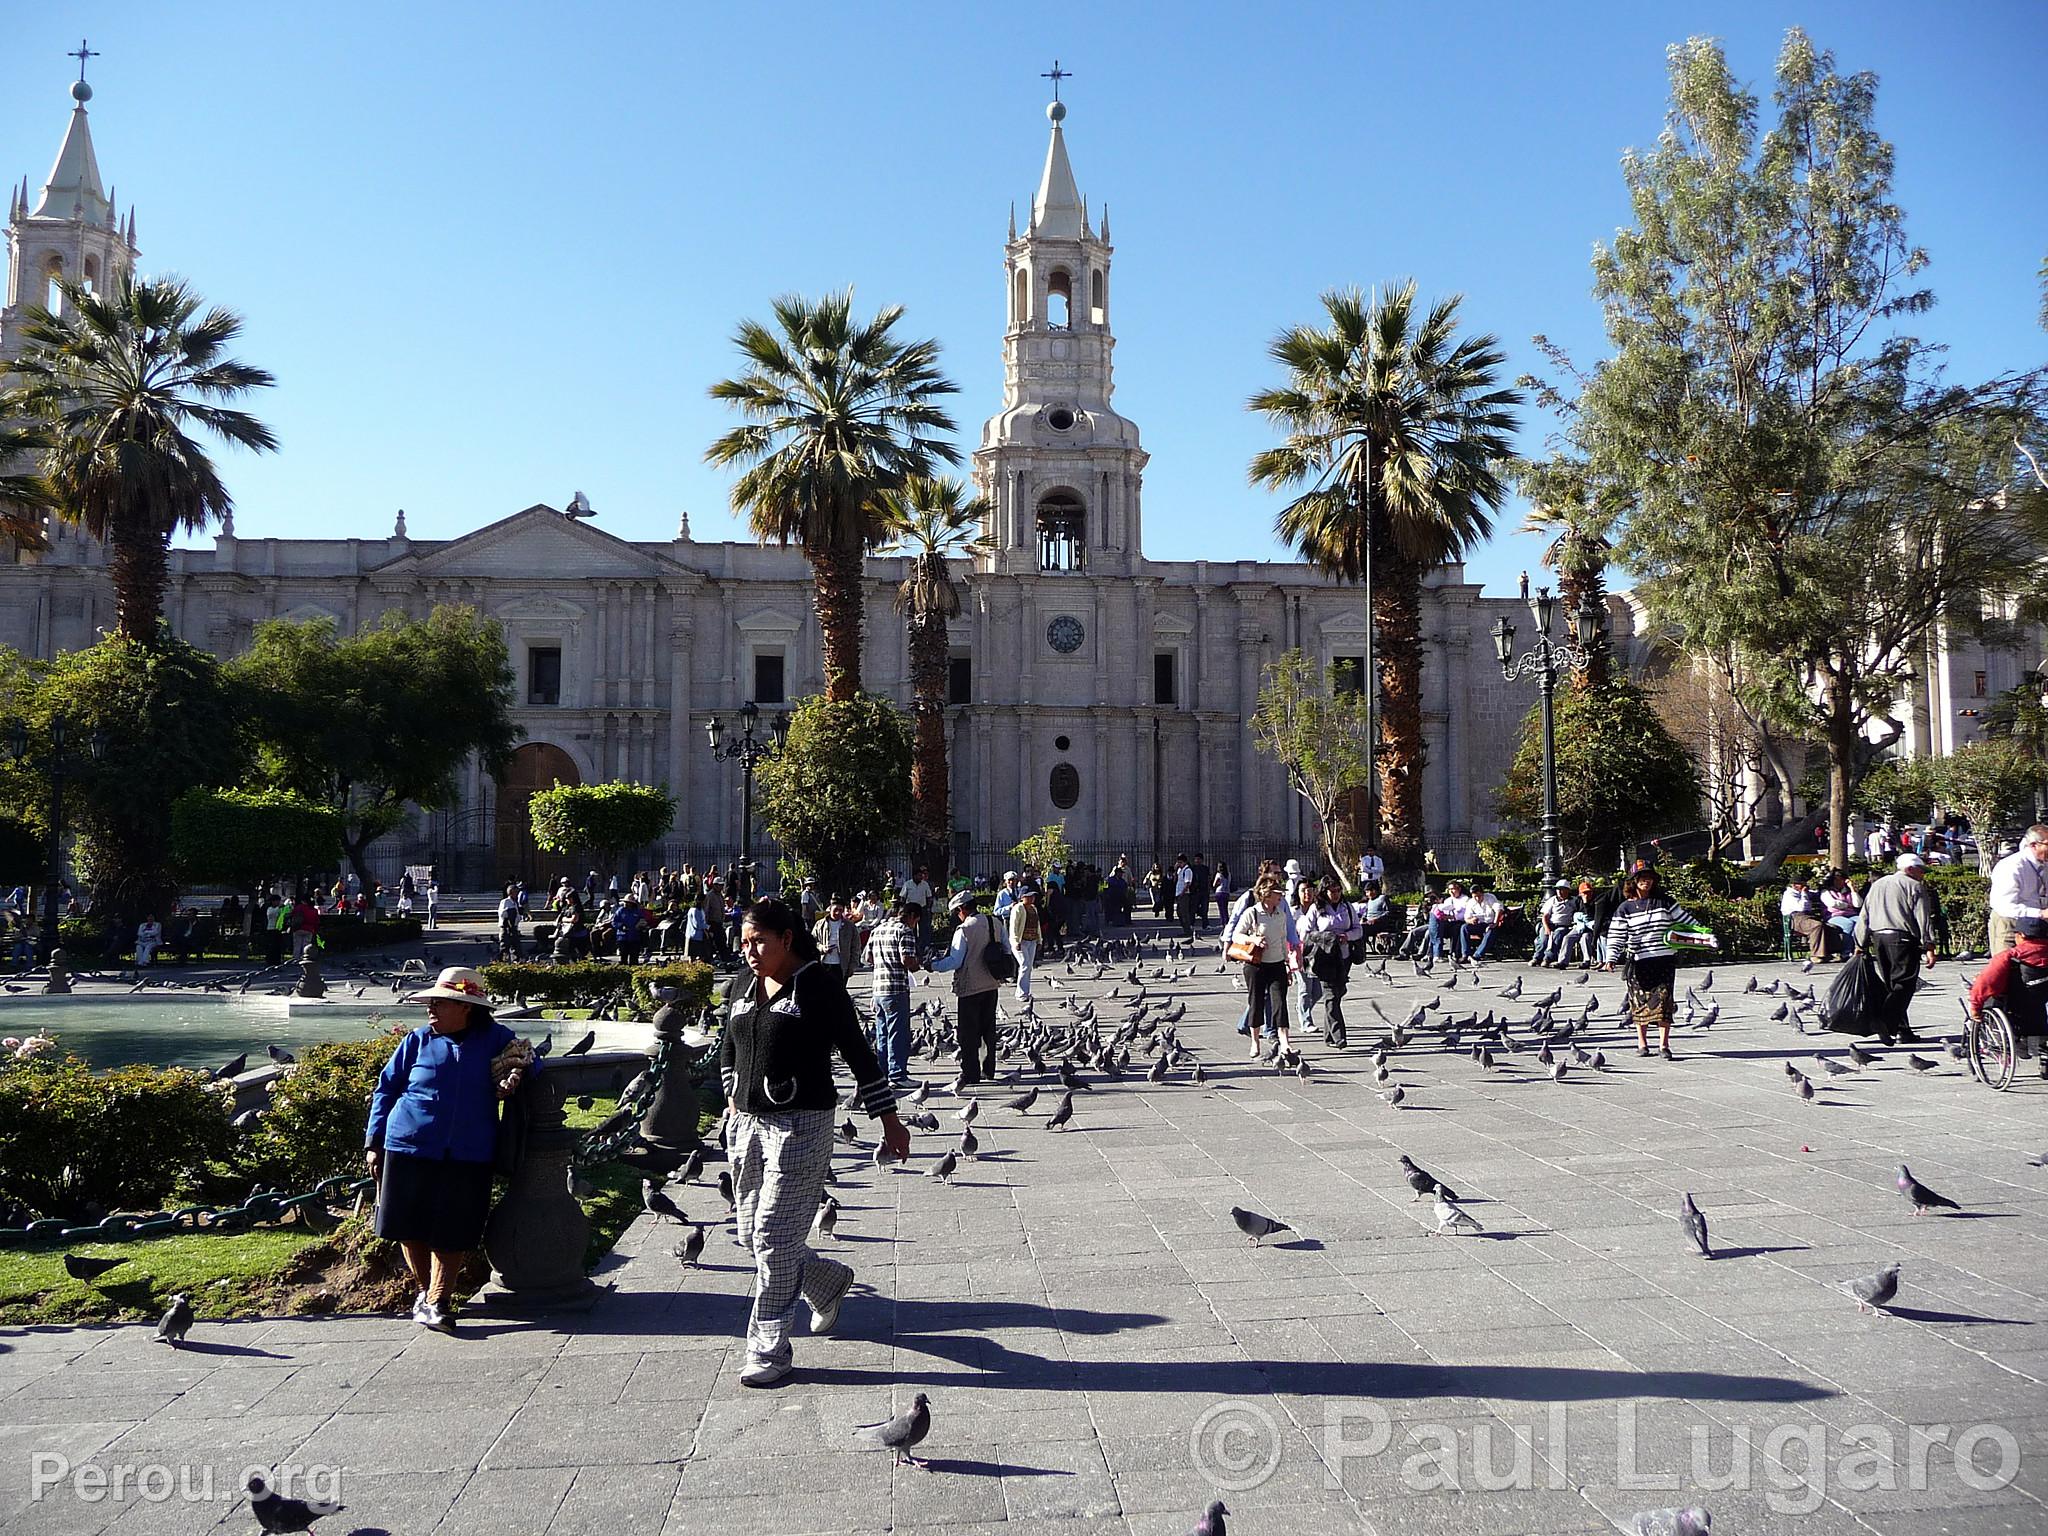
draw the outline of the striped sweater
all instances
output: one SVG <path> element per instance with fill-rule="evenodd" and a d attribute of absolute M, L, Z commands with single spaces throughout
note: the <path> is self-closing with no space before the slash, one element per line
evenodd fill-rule
<path fill-rule="evenodd" d="M 1607 932 L 1617 959 L 1671 958 L 1676 953 L 1668 941 L 1669 930 L 1676 924 L 1693 922 L 1691 915 L 1666 894 L 1650 898 L 1634 898 L 1622 903 L 1615 911 Z"/>

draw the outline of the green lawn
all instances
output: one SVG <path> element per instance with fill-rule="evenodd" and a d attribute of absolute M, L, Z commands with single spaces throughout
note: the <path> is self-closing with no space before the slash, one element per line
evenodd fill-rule
<path fill-rule="evenodd" d="M 185 1293 L 201 1318 L 224 1318 L 293 1310 L 314 1287 L 304 1264 L 293 1265 L 307 1249 L 328 1240 L 321 1235 L 288 1226 L 217 1236 L 192 1233 L 119 1244 L 86 1243 L 67 1250 L 97 1257 L 121 1257 L 130 1261 L 93 1285 L 70 1278 L 62 1266 L 63 1248 L 0 1249 L 0 1325 L 152 1320 L 160 1316 L 171 1293 Z M 578 1171 L 587 1188 L 581 1200 L 592 1225 L 585 1264 L 595 1265 L 642 1210 L 638 1176 L 616 1162 Z M 614 1098 L 594 1097 L 588 1109 L 568 1104 L 565 1117 L 572 1128 L 595 1126 L 617 1107 Z"/>

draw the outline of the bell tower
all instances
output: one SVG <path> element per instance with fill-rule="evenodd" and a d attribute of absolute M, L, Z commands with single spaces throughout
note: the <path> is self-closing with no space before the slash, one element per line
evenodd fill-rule
<path fill-rule="evenodd" d="M 79 283 L 97 292 L 108 291 L 133 272 L 137 252 L 133 209 L 123 221 L 101 181 L 86 110 L 94 92 L 84 78 L 85 61 L 96 54 L 83 44 L 72 56 L 80 59 L 80 78 L 69 87 L 74 106 L 57 158 L 40 194 L 32 197 L 27 179 L 11 189 L 7 227 L 8 267 L 4 301 L 0 306 L 0 362 L 20 354 L 26 312 L 33 308 L 61 309 L 57 280 Z"/>
<path fill-rule="evenodd" d="M 1054 63 L 1054 101 L 1045 109 L 1052 129 L 1040 182 L 1021 236 L 1012 212 L 1004 259 L 1007 322 L 1004 334 L 1005 386 L 1002 409 L 987 421 L 973 460 L 975 485 L 990 501 L 986 562 L 999 573 L 1124 575 L 1141 556 L 1139 493 L 1145 456 L 1136 426 L 1112 408 L 1111 253 L 1107 207 L 1094 227 L 1074 177 L 1064 136 L 1068 108 L 1059 98 L 1059 82 L 1069 76 Z"/>

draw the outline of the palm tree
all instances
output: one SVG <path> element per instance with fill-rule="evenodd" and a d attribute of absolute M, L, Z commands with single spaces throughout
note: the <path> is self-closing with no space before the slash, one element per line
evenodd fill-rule
<path fill-rule="evenodd" d="M 34 469 L 34 455 L 47 444 L 46 436 L 32 423 L 0 421 L 0 538 L 20 550 L 36 551 L 45 547 L 44 516 L 52 505 L 48 482 Z"/>
<path fill-rule="evenodd" d="M 733 405 L 747 421 L 714 442 L 705 454 L 711 464 L 745 466 L 731 493 L 731 505 L 746 515 L 758 539 L 798 545 L 813 566 L 828 701 L 847 702 L 861 692 L 862 578 L 864 554 L 886 539 L 878 514 L 878 495 L 959 456 L 941 436 L 956 425 L 934 401 L 958 388 L 937 369 L 937 341 L 898 342 L 890 333 L 904 310 L 890 305 L 864 325 L 853 321 L 851 289 L 814 302 L 794 295 L 773 302 L 775 327 L 744 321 L 733 338 L 747 364 L 741 375 L 712 385 L 710 395 Z"/>
<path fill-rule="evenodd" d="M 1556 454 L 1544 461 L 1517 464 L 1515 482 L 1533 503 L 1522 530 L 1552 538 L 1542 557 L 1544 565 L 1558 572 L 1559 606 L 1568 623 L 1588 598 L 1604 610 L 1606 599 L 1604 574 L 1613 547 L 1606 534 L 1618 512 L 1593 491 L 1585 462 Z M 1612 653 L 1604 633 L 1591 645 L 1587 670 L 1570 675 L 1574 686 L 1597 688 L 1608 682 Z"/>
<path fill-rule="evenodd" d="M 232 499 L 192 427 L 239 446 L 265 452 L 277 444 L 268 426 L 226 402 L 275 382 L 271 373 L 228 357 L 226 350 L 243 328 L 240 317 L 218 306 L 201 313 L 199 296 L 179 279 L 124 280 L 105 295 L 63 283 L 61 312 L 32 311 L 25 333 L 26 347 L 13 365 L 19 383 L 0 400 L 0 418 L 24 417 L 42 433 L 42 474 L 56 512 L 108 546 L 119 634 L 134 643 L 154 644 L 161 616 L 171 538 L 175 532 L 202 530 L 232 511 Z"/>
<path fill-rule="evenodd" d="M 961 601 L 947 566 L 948 558 L 979 551 L 976 535 L 988 511 L 988 501 L 979 495 L 967 500 L 966 489 L 957 477 L 916 477 L 880 496 L 880 517 L 896 551 L 910 557 L 910 570 L 894 600 L 907 625 L 915 736 L 912 771 L 913 841 L 917 858 L 941 880 L 947 866 L 950 830 L 949 771 L 944 715 L 949 660 L 948 621 L 961 613 Z"/>
<path fill-rule="evenodd" d="M 1287 384 L 1257 393 L 1248 403 L 1286 433 L 1285 441 L 1254 456 L 1251 483 L 1274 489 L 1307 486 L 1276 518 L 1277 532 L 1309 561 L 1342 580 L 1367 581 L 1379 694 L 1380 832 L 1392 863 L 1415 864 L 1422 853 L 1421 584 L 1427 571 L 1487 536 L 1505 491 L 1497 467 L 1509 454 L 1520 394 L 1498 386 L 1503 357 L 1494 336 L 1456 337 L 1458 297 L 1441 300 L 1417 321 L 1413 281 L 1371 300 L 1355 289 L 1328 292 L 1321 298 L 1329 324 L 1288 329 L 1268 349 L 1290 375 Z"/>

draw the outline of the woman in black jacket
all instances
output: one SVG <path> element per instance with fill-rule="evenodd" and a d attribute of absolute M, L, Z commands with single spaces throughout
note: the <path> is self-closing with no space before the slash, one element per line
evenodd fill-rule
<path fill-rule="evenodd" d="M 909 1134 L 895 1114 L 895 1101 L 836 968 L 818 964 L 818 951 L 793 910 L 771 897 L 748 908 L 741 929 L 741 950 L 754 981 L 731 1006 L 720 1044 L 720 1073 L 727 1103 L 729 1156 L 733 1165 L 737 1240 L 756 1257 L 757 1272 L 742 1385 L 764 1387 L 784 1379 L 793 1367 L 788 1331 L 799 1297 L 809 1303 L 812 1335 L 829 1334 L 854 1275 L 850 1267 L 812 1253 L 807 1242 L 831 1160 L 837 1099 L 830 1060 L 835 1049 L 852 1072 L 863 1110 L 880 1121 L 886 1154 L 898 1159 L 908 1156 Z"/>

